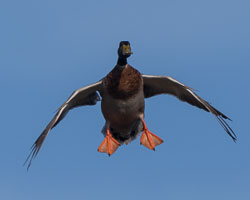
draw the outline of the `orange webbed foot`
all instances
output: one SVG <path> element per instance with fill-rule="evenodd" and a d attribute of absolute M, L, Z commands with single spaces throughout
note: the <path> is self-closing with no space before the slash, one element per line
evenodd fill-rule
<path fill-rule="evenodd" d="M 120 145 L 120 143 L 118 141 L 113 138 L 110 132 L 109 127 L 107 130 L 107 133 L 105 138 L 101 144 L 98 148 L 98 152 L 107 153 L 109 156 L 113 154 Z"/>
<path fill-rule="evenodd" d="M 146 147 L 152 150 L 156 150 L 155 149 L 156 146 L 161 144 L 162 142 L 163 144 L 163 140 L 159 137 L 153 133 L 149 131 L 146 125 L 144 120 L 143 119 L 143 124 L 144 128 L 143 133 L 140 140 L 140 143 Z"/>

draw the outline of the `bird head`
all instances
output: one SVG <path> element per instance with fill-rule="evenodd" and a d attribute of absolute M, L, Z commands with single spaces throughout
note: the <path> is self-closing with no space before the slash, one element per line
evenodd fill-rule
<path fill-rule="evenodd" d="M 118 52 L 119 57 L 127 58 L 128 57 L 132 54 L 134 53 L 131 51 L 130 43 L 127 41 L 121 41 L 119 45 Z"/>

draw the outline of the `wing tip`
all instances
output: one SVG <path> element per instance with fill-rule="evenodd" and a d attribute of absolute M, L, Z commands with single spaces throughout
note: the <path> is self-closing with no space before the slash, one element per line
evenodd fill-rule
<path fill-rule="evenodd" d="M 37 139 L 31 147 L 30 149 L 31 151 L 25 161 L 23 165 L 24 167 L 28 162 L 27 171 L 28 171 L 32 163 L 32 162 L 35 158 L 40 150 L 41 147 L 46 137 L 50 130 L 51 129 L 46 128 L 42 133 Z"/>
<path fill-rule="evenodd" d="M 28 162 L 27 168 L 27 172 L 28 171 L 32 163 L 32 162 L 37 155 L 40 149 L 40 148 L 37 144 L 37 140 L 31 147 L 31 151 L 30 153 L 23 164 L 24 167 Z"/>
<path fill-rule="evenodd" d="M 235 144 L 237 141 L 237 137 L 235 133 L 233 132 L 232 131 L 233 135 L 230 135 L 232 138 Z"/>

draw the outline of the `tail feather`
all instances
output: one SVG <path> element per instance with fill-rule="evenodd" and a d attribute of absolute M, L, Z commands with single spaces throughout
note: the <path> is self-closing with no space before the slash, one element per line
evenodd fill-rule
<path fill-rule="evenodd" d="M 110 127 L 110 131 L 113 137 L 121 144 L 127 144 L 134 140 L 135 139 L 139 136 L 143 129 L 143 125 L 141 119 L 138 119 L 137 121 L 130 126 L 126 128 L 120 129 L 119 130 L 111 125 Z M 107 124 L 107 122 L 102 129 L 102 131 L 101 131 L 104 136 L 106 136 Z"/>

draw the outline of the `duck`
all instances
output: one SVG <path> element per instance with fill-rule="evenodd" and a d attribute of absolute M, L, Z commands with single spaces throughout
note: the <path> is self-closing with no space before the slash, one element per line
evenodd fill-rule
<path fill-rule="evenodd" d="M 31 147 L 31 151 L 26 160 L 25 165 L 28 161 L 28 169 L 41 148 L 44 141 L 49 133 L 67 114 L 71 109 L 88 105 L 96 105 L 98 101 L 101 101 L 101 109 L 105 122 L 102 132 L 104 136 L 104 139 L 98 148 L 98 152 L 105 153 L 110 156 L 115 152 L 120 145 L 129 143 L 134 140 L 142 133 L 140 140 L 140 144 L 151 150 L 155 150 L 155 147 L 163 143 L 161 138 L 149 130 L 145 122 L 145 99 L 158 95 L 165 94 L 173 95 L 182 101 L 206 111 L 214 115 L 216 119 L 230 137 L 236 142 L 237 136 L 225 120 L 232 120 L 195 93 L 193 89 L 181 83 L 170 76 L 148 75 L 141 74 L 139 71 L 128 64 L 127 59 L 133 54 L 129 41 L 120 41 L 118 49 L 118 61 L 114 68 L 103 78 L 99 81 L 76 90 L 72 94 L 59 108 L 55 115 Z"/>

